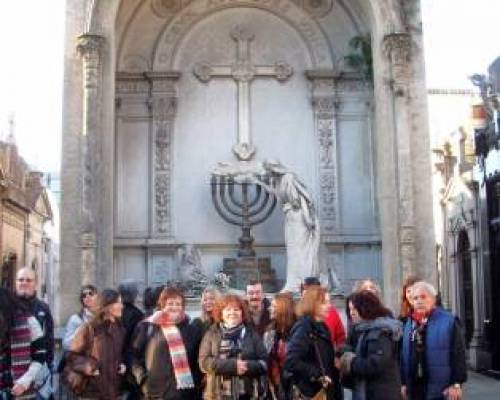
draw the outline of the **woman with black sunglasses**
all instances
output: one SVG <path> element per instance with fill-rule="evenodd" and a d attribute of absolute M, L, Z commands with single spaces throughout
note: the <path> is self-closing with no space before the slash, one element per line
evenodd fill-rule
<path fill-rule="evenodd" d="M 84 285 L 81 289 L 79 298 L 80 300 L 81 308 L 79 312 L 72 315 L 69 319 L 65 329 L 65 334 L 62 342 L 64 350 L 69 350 L 77 329 L 92 318 L 97 294 L 97 289 L 92 285 Z"/>

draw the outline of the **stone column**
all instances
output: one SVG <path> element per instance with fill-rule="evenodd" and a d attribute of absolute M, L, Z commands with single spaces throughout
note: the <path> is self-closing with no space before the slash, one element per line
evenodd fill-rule
<path fill-rule="evenodd" d="M 173 236 L 171 221 L 171 183 L 172 161 L 172 133 L 177 107 L 177 97 L 175 83 L 181 74 L 177 72 L 169 72 L 167 73 L 156 73 L 148 74 L 148 78 L 151 80 L 152 90 L 151 104 L 153 137 L 152 144 L 152 152 L 153 164 L 152 168 L 153 178 L 152 185 L 153 195 L 150 197 L 153 199 L 152 212 L 152 237 L 169 237 Z"/>
<path fill-rule="evenodd" d="M 80 149 L 82 179 L 81 184 L 81 223 L 80 240 L 82 284 L 97 284 L 96 255 L 96 226 L 98 211 L 98 203 L 95 198 L 99 188 L 99 175 L 98 165 L 100 154 L 98 143 L 99 139 L 100 112 L 101 106 L 101 85 L 102 77 L 101 52 L 104 42 L 104 36 L 86 33 L 78 37 L 77 49 L 83 61 L 83 102 L 82 125 Z"/>
<path fill-rule="evenodd" d="M 393 113 L 397 156 L 397 180 L 399 213 L 398 231 L 399 256 L 403 277 L 416 273 L 416 252 L 415 241 L 416 237 L 414 215 L 413 182 L 411 148 L 410 135 L 412 131 L 409 115 L 409 92 L 411 69 L 410 63 L 411 49 L 411 36 L 406 33 L 392 33 L 384 37 L 383 44 L 386 55 L 389 59 L 391 68 L 391 87 L 393 94 Z M 386 268 L 396 266 L 385 266 Z"/>

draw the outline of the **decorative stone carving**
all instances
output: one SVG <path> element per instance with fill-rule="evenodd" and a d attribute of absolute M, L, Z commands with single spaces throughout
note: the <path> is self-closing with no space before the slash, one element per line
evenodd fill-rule
<path fill-rule="evenodd" d="M 159 233 L 164 234 L 168 233 L 169 229 L 170 221 L 169 207 L 170 201 L 170 180 L 168 174 L 157 174 L 155 178 L 155 196 L 156 218 L 156 226 Z"/>
<path fill-rule="evenodd" d="M 333 129 L 333 119 L 319 119 L 318 122 L 318 130 L 317 128 L 318 135 L 320 154 L 320 164 L 322 168 L 333 168 L 333 160 L 334 156 L 332 153 L 333 141 L 332 137 Z"/>
<path fill-rule="evenodd" d="M 80 153 L 82 176 L 81 197 L 82 203 L 81 208 L 82 212 L 81 219 L 81 260 L 82 282 L 96 284 L 96 225 L 96 194 L 99 190 L 100 183 L 99 179 L 100 175 L 98 156 L 99 118 L 99 114 L 101 98 L 101 50 L 104 44 L 104 37 L 94 34 L 85 34 L 78 37 L 77 50 L 83 61 L 83 121 Z"/>
<path fill-rule="evenodd" d="M 165 18 L 171 16 L 180 10 L 181 8 L 190 3 L 191 0 L 151 0 L 151 8 L 154 14 L 161 18 Z"/>
<path fill-rule="evenodd" d="M 391 63 L 393 84 L 393 90 L 396 96 L 400 97 L 407 94 L 407 83 L 409 79 L 411 71 L 410 68 L 410 62 L 412 47 L 411 36 L 407 33 L 392 33 L 384 37 L 384 43 L 383 41 L 384 50 Z"/>
<path fill-rule="evenodd" d="M 327 15 L 332 9 L 333 1 L 331 0 L 302 0 L 301 5 L 308 13 L 315 17 L 323 17 Z"/>
<path fill-rule="evenodd" d="M 411 274 L 415 272 L 416 264 L 415 232 L 413 186 L 413 177 L 411 166 L 410 150 L 411 146 L 409 133 L 413 130 L 410 125 L 410 114 L 409 105 L 407 101 L 409 79 L 411 72 L 411 59 L 412 47 L 411 36 L 407 33 L 392 33 L 384 37 L 383 46 L 391 65 L 392 79 L 392 87 L 395 97 L 394 105 L 395 125 L 397 140 L 397 159 L 399 175 L 399 191 L 398 195 L 399 205 L 399 245 L 401 262 L 404 274 Z"/>
<path fill-rule="evenodd" d="M 84 72 L 84 88 L 88 89 L 93 88 L 97 88 L 100 76 L 100 52 L 104 42 L 104 37 L 93 34 L 85 34 L 78 37 L 77 51 L 78 51 L 83 60 Z"/>
<path fill-rule="evenodd" d="M 254 177 L 255 183 L 262 185 L 266 190 L 275 195 L 279 202 L 285 215 L 284 227 L 287 256 L 287 264 L 286 284 L 282 291 L 298 292 L 301 284 L 306 276 L 319 276 L 321 272 L 319 262 L 320 226 L 314 203 L 311 196 L 306 187 L 297 176 L 278 161 L 264 161 L 263 166 L 266 171 L 266 175 L 270 178 L 270 184 L 261 180 L 258 176 Z"/>
<path fill-rule="evenodd" d="M 337 229 L 337 222 L 338 204 L 337 193 L 338 189 L 337 184 L 337 155 L 336 132 L 336 124 L 335 111 L 338 106 L 338 101 L 334 96 L 328 97 L 317 97 L 313 99 L 313 103 L 316 123 L 316 134 L 318 146 L 319 156 L 320 196 L 319 214 L 322 222 L 322 232 L 326 234 L 333 234 Z"/>
<path fill-rule="evenodd" d="M 180 75 L 177 73 L 168 73 L 164 74 L 149 74 L 148 78 L 152 79 L 152 98 L 151 103 L 154 138 L 152 151 L 154 156 L 153 164 L 154 202 L 153 230 L 156 235 L 165 236 L 171 235 L 171 179 L 171 156 L 172 152 L 171 139 L 174 121 L 177 109 L 177 99 L 175 89 L 175 82 Z"/>
<path fill-rule="evenodd" d="M 180 10 L 173 18 L 159 40 L 153 64 L 153 70 L 166 70 L 174 68 L 174 62 L 179 42 L 193 25 L 208 15 L 225 8 L 241 6 L 246 7 L 254 7 L 266 10 L 284 19 L 297 31 L 307 44 L 314 68 L 333 68 L 333 58 L 328 41 L 317 21 L 301 7 L 288 0 L 274 0 L 270 1 L 256 0 L 208 0 L 206 1 L 191 1 Z M 327 4 L 332 0 L 324 0 Z"/>
<path fill-rule="evenodd" d="M 383 44 L 385 53 L 390 59 L 393 65 L 406 65 L 410 61 L 411 51 L 411 36 L 407 33 L 393 33 L 385 36 Z"/>
<path fill-rule="evenodd" d="M 279 62 L 273 65 L 252 65 L 250 57 L 250 43 L 254 38 L 254 34 L 243 26 L 236 26 L 230 33 L 231 38 L 236 42 L 236 61 L 230 65 L 214 65 L 204 62 L 198 64 L 194 66 L 193 71 L 194 75 L 202 82 L 207 83 L 214 77 L 221 78 L 231 78 L 237 83 L 238 121 L 238 137 L 237 142 L 233 147 L 233 151 L 239 160 L 247 161 L 252 158 L 256 150 L 252 142 L 252 138 L 250 128 L 250 84 L 253 79 L 257 77 L 273 77 L 282 82 L 286 81 L 293 73 L 292 67 L 283 62 Z"/>

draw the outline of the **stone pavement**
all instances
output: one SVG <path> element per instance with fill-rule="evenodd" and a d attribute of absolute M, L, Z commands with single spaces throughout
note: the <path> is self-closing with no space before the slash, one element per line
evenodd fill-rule
<path fill-rule="evenodd" d="M 464 393 L 463 400 L 500 400 L 500 381 L 475 372 L 469 371 L 468 374 L 468 381 L 464 387 Z M 345 395 L 344 400 L 351 400 L 351 394 L 349 390 L 345 390 Z"/>
<path fill-rule="evenodd" d="M 464 390 L 464 399 L 479 400 L 500 400 L 500 380 L 493 379 L 484 375 L 469 371 L 468 376 L 468 381 L 465 385 Z"/>

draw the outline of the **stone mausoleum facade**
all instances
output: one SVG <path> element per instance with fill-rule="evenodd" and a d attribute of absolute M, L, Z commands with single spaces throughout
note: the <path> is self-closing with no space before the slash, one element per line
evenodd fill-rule
<path fill-rule="evenodd" d="M 220 162 L 278 160 L 296 173 L 312 194 L 320 220 L 322 260 L 335 272 L 345 293 L 357 278 L 372 277 L 382 285 L 387 302 L 396 307 L 401 281 L 412 272 L 432 281 L 436 279 L 431 186 L 431 166 L 419 1 L 373 0 L 81 0 L 67 2 L 62 176 L 62 213 L 59 315 L 62 319 L 75 310 L 80 283 L 91 282 L 110 287 L 125 279 L 136 279 L 146 286 L 179 278 L 184 248 L 195 248 L 201 268 L 208 277 L 221 269 L 222 260 L 235 254 L 239 229 L 224 222 L 215 212 L 210 195 L 210 171 Z M 285 277 L 286 265 L 282 214 L 274 212 L 268 220 L 254 229 L 256 254 L 270 258 L 279 279 Z M 369 43 L 368 52 L 360 53 L 350 45 L 355 37 Z M 358 67 L 351 62 L 353 53 L 358 56 Z"/>

